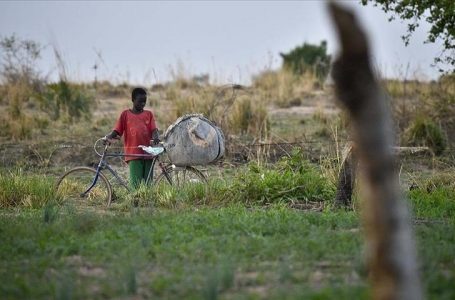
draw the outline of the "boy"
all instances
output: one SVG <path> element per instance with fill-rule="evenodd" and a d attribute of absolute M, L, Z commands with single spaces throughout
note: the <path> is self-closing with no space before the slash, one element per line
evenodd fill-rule
<path fill-rule="evenodd" d="M 130 154 L 146 154 L 143 150 L 137 147 L 141 145 L 149 146 L 152 139 L 154 144 L 159 143 L 159 136 L 154 117 L 152 111 L 144 110 L 147 98 L 146 91 L 142 88 L 134 88 L 132 92 L 132 99 L 133 105 L 132 109 L 124 110 L 117 121 L 113 131 L 104 138 L 105 142 L 110 143 L 119 136 L 123 136 L 124 140 L 124 145 L 125 161 L 129 164 L 130 184 L 133 189 L 137 188 L 141 182 L 146 180 L 151 167 L 151 158 L 146 158 L 131 156 L 127 156 Z"/>

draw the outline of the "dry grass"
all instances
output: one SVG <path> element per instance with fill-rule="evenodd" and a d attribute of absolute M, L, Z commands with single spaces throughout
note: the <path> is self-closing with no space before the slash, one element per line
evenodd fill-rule
<path fill-rule="evenodd" d="M 302 76 L 296 76 L 289 71 L 282 70 L 278 71 L 268 71 L 261 74 L 254 78 L 253 88 L 259 93 L 261 99 L 267 105 L 272 104 L 278 107 L 290 107 L 294 105 L 299 105 L 307 94 L 314 90 L 318 82 L 316 76 L 310 73 L 306 73 Z"/>

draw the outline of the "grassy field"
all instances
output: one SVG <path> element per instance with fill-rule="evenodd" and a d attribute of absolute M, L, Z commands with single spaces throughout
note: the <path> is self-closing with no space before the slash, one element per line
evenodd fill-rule
<path fill-rule="evenodd" d="M 162 131 L 182 114 L 201 112 L 222 127 L 226 137 L 227 157 L 218 164 L 201 168 L 210 179 L 207 188 L 199 185 L 179 190 L 163 187 L 153 189 L 142 187 L 133 194 L 115 190 L 116 199 L 111 208 L 71 205 L 55 193 L 54 184 L 59 174 L 76 165 L 94 166 L 98 159 L 92 148 L 93 142 L 110 131 L 120 111 L 131 106 L 128 84 L 114 86 L 106 82 L 93 86 L 62 81 L 56 84 L 42 83 L 45 93 L 10 84 L 0 85 L 0 104 L 2 127 L 0 136 L 0 299 L 85 299 L 90 298 L 151 299 L 368 299 L 370 291 L 365 255 L 361 219 L 362 200 L 356 189 L 352 210 L 335 209 L 333 201 L 344 148 L 349 142 L 349 121 L 334 104 L 332 86 L 316 86 L 314 76 L 295 77 L 281 70 L 259 75 L 249 87 L 203 85 L 184 77 L 149 89 L 149 104 L 156 114 L 159 126 Z M 385 81 L 383 85 L 393 98 L 391 105 L 400 146 L 428 146 L 424 153 L 400 153 L 400 185 L 411 209 L 424 290 L 429 299 L 455 299 L 455 189 L 454 122 L 455 76 L 432 83 Z M 125 165 L 118 160 L 113 165 L 123 174 L 128 173 Z M 113 151 L 122 151 L 119 143 L 113 147 Z"/>
<path fill-rule="evenodd" d="M 211 179 L 207 191 L 195 186 L 181 190 L 162 188 L 157 190 L 142 188 L 133 195 L 125 195 L 114 203 L 112 208 L 72 206 L 61 202 L 53 189 L 52 177 L 17 172 L 0 175 L 1 190 L 0 200 L 5 206 L 0 212 L 0 279 L 2 283 L 0 293 L 4 299 L 72 299 L 103 298 L 224 299 L 365 299 L 369 297 L 368 270 L 364 263 L 363 237 L 359 211 L 334 210 L 331 205 L 333 191 L 320 170 L 299 159 L 297 151 L 291 158 L 284 159 L 270 167 L 261 166 L 254 163 L 231 174 L 229 180 Z M 455 187 L 449 173 L 420 180 L 407 195 L 414 216 L 412 220 L 416 234 L 421 274 L 428 299 L 453 299 L 455 295 L 455 235 Z M 292 208 L 305 203 L 310 205 L 300 210 Z M 131 203 L 134 199 L 139 200 L 136 207 Z M 14 199 L 7 207 L 7 199 Z"/>
<path fill-rule="evenodd" d="M 197 207 L 173 210 L 147 208 L 132 208 L 126 212 L 105 211 L 81 212 L 67 206 L 48 206 L 38 210 L 3 210 L 1 214 L 0 279 L 2 283 L 0 290 L 3 299 L 46 298 L 66 299 L 103 298 L 230 299 L 363 299 L 368 298 L 367 269 L 364 263 L 361 228 L 358 213 L 339 211 L 308 212 L 290 209 L 282 205 L 272 206 L 266 209 L 258 207 L 247 208 L 241 204 L 221 208 Z M 449 207 L 446 218 L 434 218 L 434 212 L 427 215 L 418 212 L 419 217 L 414 223 L 424 284 L 429 299 L 452 299 L 455 295 L 455 263 L 454 259 L 455 247 L 455 208 Z M 433 210 L 445 210 L 448 204 L 444 197 L 433 202 Z"/>

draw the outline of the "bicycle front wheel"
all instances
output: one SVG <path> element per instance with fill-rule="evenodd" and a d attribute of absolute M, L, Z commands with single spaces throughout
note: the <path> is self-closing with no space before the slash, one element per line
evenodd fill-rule
<path fill-rule="evenodd" d="M 112 198 L 112 189 L 110 184 L 106 177 L 100 172 L 96 182 L 91 189 L 89 189 L 92 185 L 96 176 L 96 170 L 88 167 L 77 167 L 70 170 L 60 177 L 57 182 L 57 195 L 67 201 L 76 205 L 90 205 L 94 206 L 105 205 L 109 206 Z"/>
<path fill-rule="evenodd" d="M 173 165 L 168 165 L 162 173 L 158 176 L 156 180 L 156 184 L 168 184 L 179 187 L 182 187 L 186 185 L 197 184 L 206 184 L 207 180 L 203 173 L 197 169 L 193 167 L 189 166 L 185 167 L 177 167 Z"/>

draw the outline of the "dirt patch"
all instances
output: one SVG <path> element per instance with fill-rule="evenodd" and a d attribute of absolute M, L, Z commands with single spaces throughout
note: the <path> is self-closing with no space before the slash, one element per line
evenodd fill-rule
<path fill-rule="evenodd" d="M 89 277 L 93 277 L 102 278 L 106 276 L 106 270 L 98 266 L 96 266 L 86 260 L 84 260 L 81 256 L 77 255 L 72 255 L 74 256 L 70 256 L 65 259 L 69 266 L 70 266 L 76 269 L 78 274 L 82 276 Z"/>
<path fill-rule="evenodd" d="M 94 118 L 106 116 L 112 117 L 115 116 L 115 119 L 119 115 L 121 111 L 128 108 L 131 104 L 131 102 L 125 97 L 116 97 L 114 98 L 105 98 L 97 99 L 97 106 L 93 114 Z"/>

